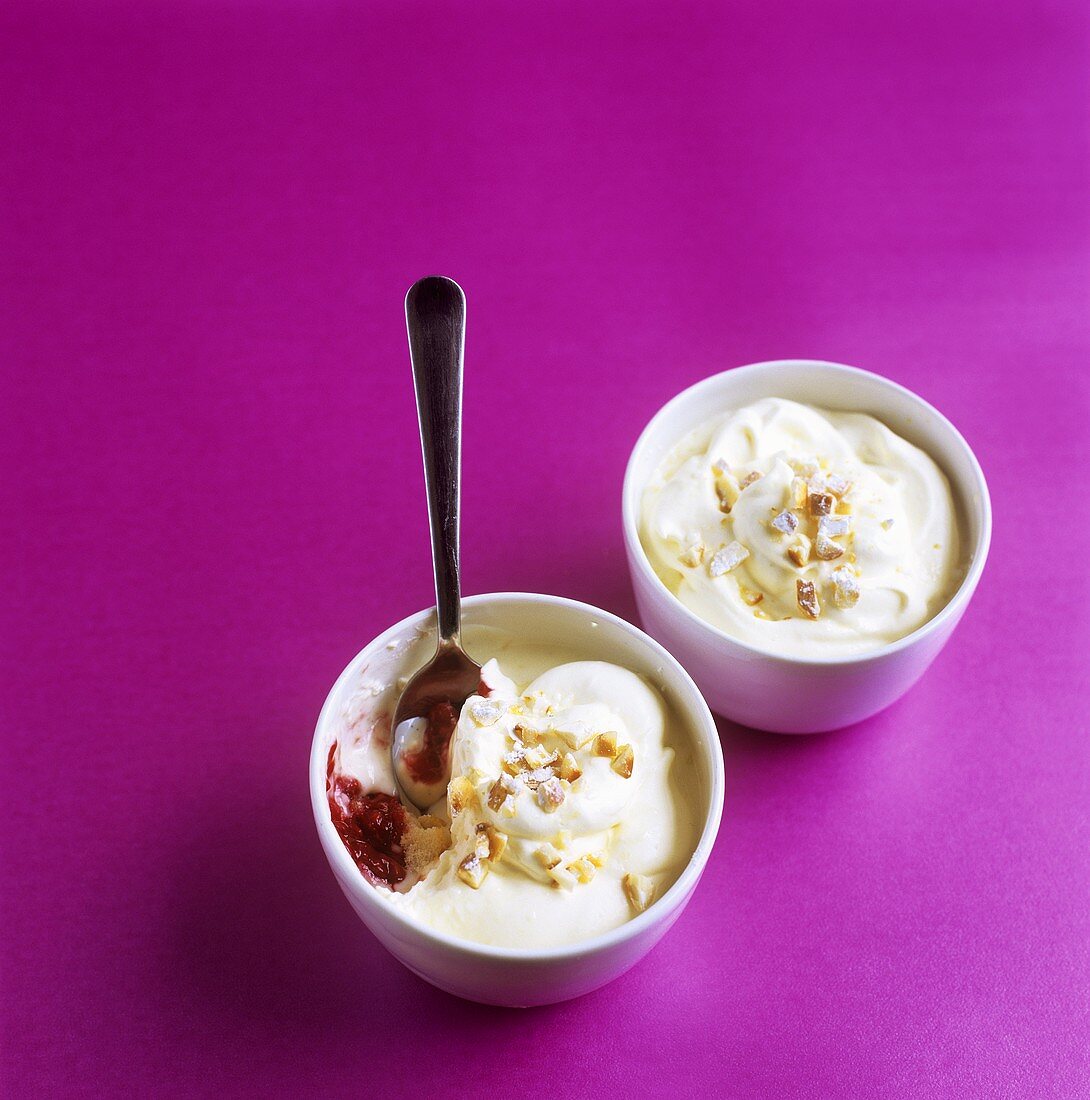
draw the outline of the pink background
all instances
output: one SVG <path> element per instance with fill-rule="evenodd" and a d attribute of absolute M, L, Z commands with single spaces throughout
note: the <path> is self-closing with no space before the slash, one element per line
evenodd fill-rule
<path fill-rule="evenodd" d="M 1082 2 L 739 4 L 5 4 L 0 12 L 2 366 L 3 688 L 2 1091 L 19 1095 L 449 1095 L 471 1075 L 494 1095 L 548 1095 L 549 1058 L 563 1065 L 563 1092 L 634 1093 L 643 1085 L 744 1096 L 1086 1094 L 1090 1089 L 1090 743 L 1087 726 L 1090 12 Z M 621 470 L 641 425 L 675 391 L 725 366 L 792 354 L 837 359 L 886 373 L 940 406 L 969 437 L 991 482 L 997 520 L 991 563 L 961 629 L 920 687 L 879 718 L 835 735 L 792 741 L 723 725 L 729 796 L 719 844 L 691 907 L 665 942 L 630 975 L 576 1003 L 522 1013 L 475 1007 L 430 989 L 388 957 L 350 912 L 323 860 L 309 813 L 305 766 L 314 719 L 332 679 L 369 637 L 432 600 L 422 480 L 401 307 L 407 285 L 431 271 L 456 276 L 469 295 L 463 544 L 466 592 L 523 588 L 565 594 L 632 616 L 618 517 Z"/>

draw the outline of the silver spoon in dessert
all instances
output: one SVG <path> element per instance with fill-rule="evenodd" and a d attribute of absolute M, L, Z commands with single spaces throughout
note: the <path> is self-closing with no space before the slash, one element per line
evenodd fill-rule
<path fill-rule="evenodd" d="M 422 446 L 435 578 L 438 642 L 435 656 L 408 681 L 400 697 L 393 720 L 392 758 L 395 778 L 409 801 L 424 810 L 444 795 L 450 776 L 449 743 L 462 706 L 481 686 L 481 668 L 460 646 L 459 518 L 462 385 L 466 304 L 462 289 L 449 278 L 429 277 L 417 281 L 407 293 L 405 307 Z"/>

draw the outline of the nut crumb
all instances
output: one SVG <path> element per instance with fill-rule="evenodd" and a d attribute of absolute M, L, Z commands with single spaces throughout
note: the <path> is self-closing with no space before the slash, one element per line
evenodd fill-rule
<path fill-rule="evenodd" d="M 815 620 L 820 617 L 821 609 L 813 582 L 798 579 L 796 583 L 798 607 L 811 619 Z"/>
<path fill-rule="evenodd" d="M 488 873 L 488 868 L 475 851 L 463 859 L 459 865 L 457 873 L 461 880 L 474 889 L 479 889 Z"/>
<path fill-rule="evenodd" d="M 798 519 L 792 511 L 788 510 L 783 510 L 771 520 L 771 526 L 782 533 L 790 535 L 796 531 L 799 525 Z"/>
<path fill-rule="evenodd" d="M 819 531 L 815 545 L 815 553 L 819 559 L 827 561 L 834 560 L 843 555 L 844 549 L 832 539 Z"/>
<path fill-rule="evenodd" d="M 834 602 L 837 607 L 843 609 L 850 609 L 858 602 L 861 592 L 859 583 L 856 574 L 846 566 L 841 566 L 834 570 L 831 576 L 834 588 L 833 595 Z"/>
<path fill-rule="evenodd" d="M 630 904 L 638 912 L 643 912 L 649 907 L 653 899 L 654 889 L 654 883 L 652 879 L 643 875 L 627 873 L 622 880 L 623 889 Z"/>
<path fill-rule="evenodd" d="M 623 778 L 631 778 L 634 764 L 634 752 L 631 745 L 626 744 L 619 748 L 616 756 L 611 763 L 612 770 Z"/>
<path fill-rule="evenodd" d="M 731 543 L 717 550 L 709 563 L 708 570 L 710 576 L 716 578 L 730 572 L 750 556 L 748 550 L 737 541 L 732 541 Z"/>
<path fill-rule="evenodd" d="M 811 492 L 808 499 L 808 504 L 810 515 L 814 517 L 826 516 L 832 512 L 836 502 L 835 497 L 828 493 L 820 492 Z"/>

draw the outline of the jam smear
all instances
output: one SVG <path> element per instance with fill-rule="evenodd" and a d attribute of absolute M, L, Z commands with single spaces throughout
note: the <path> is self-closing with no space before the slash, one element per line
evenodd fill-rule
<path fill-rule="evenodd" d="M 458 720 L 458 714 L 449 702 L 442 701 L 433 704 L 426 714 L 427 722 L 420 748 L 414 752 L 405 754 L 402 761 L 409 774 L 419 783 L 428 785 L 438 783 L 445 775 L 445 760 L 451 738 Z"/>
<path fill-rule="evenodd" d="M 327 791 L 332 821 L 346 848 L 361 871 L 376 882 L 392 887 L 405 880 L 406 870 L 402 840 L 406 826 L 406 812 L 397 797 L 378 791 L 365 792 L 359 780 L 345 775 L 333 775 L 334 757 L 337 745 L 331 745 L 327 766 Z"/>

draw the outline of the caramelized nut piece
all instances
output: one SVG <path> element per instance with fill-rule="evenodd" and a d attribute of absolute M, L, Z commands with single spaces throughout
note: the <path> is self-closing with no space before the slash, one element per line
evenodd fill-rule
<path fill-rule="evenodd" d="M 799 523 L 798 519 L 792 511 L 788 510 L 784 510 L 777 515 L 771 522 L 771 526 L 782 533 L 790 535 L 797 530 Z"/>
<path fill-rule="evenodd" d="M 630 778 L 633 772 L 634 760 L 634 753 L 631 745 L 626 744 L 619 748 L 616 756 L 613 760 L 611 764 L 612 769 L 623 778 Z"/>
<path fill-rule="evenodd" d="M 730 472 L 724 460 L 720 460 L 712 466 L 716 493 L 719 501 L 720 511 L 729 514 L 740 493 L 740 488 L 737 480 Z"/>
<path fill-rule="evenodd" d="M 821 610 L 816 591 L 813 582 L 798 579 L 796 582 L 798 606 L 809 618 L 815 620 L 819 618 Z"/>
<path fill-rule="evenodd" d="M 836 502 L 835 498 L 830 494 L 822 492 L 811 492 L 808 499 L 808 504 L 810 515 L 815 517 L 828 515 L 832 512 Z"/>
<path fill-rule="evenodd" d="M 475 850 L 479 857 L 493 863 L 499 861 L 507 845 L 507 836 L 487 823 L 483 822 L 477 825 L 477 834 Z"/>
<path fill-rule="evenodd" d="M 801 479 L 809 480 L 818 476 L 819 468 L 815 463 L 796 460 L 789 460 L 788 464 Z"/>
<path fill-rule="evenodd" d="M 756 471 L 752 471 L 743 478 L 739 483 L 740 490 L 743 490 L 761 478 L 761 473 Z"/>
<path fill-rule="evenodd" d="M 573 755 L 569 752 L 564 754 L 557 767 L 557 776 L 562 780 L 573 783 L 581 777 L 582 773 Z"/>
<path fill-rule="evenodd" d="M 452 779 L 448 791 L 448 800 L 450 813 L 452 818 L 476 802 L 476 791 L 471 781 L 465 776 L 459 776 Z"/>
<path fill-rule="evenodd" d="M 835 605 L 842 609 L 848 609 L 855 606 L 860 596 L 860 588 L 857 576 L 846 566 L 841 566 L 832 572 L 832 579 L 834 587 L 833 597 Z"/>
<path fill-rule="evenodd" d="M 538 804 L 546 813 L 554 813 L 564 801 L 565 794 L 560 782 L 555 776 L 551 776 L 538 787 L 536 793 Z"/>
<path fill-rule="evenodd" d="M 764 597 L 764 593 L 747 588 L 743 586 L 739 586 L 739 591 L 744 602 L 749 606 L 753 607 L 763 601 Z"/>
<path fill-rule="evenodd" d="M 824 486 L 827 491 L 832 493 L 838 497 L 842 497 L 847 493 L 851 486 L 850 481 L 836 474 L 827 474 L 824 480 Z"/>
<path fill-rule="evenodd" d="M 594 878 L 597 868 L 589 859 L 583 857 L 573 861 L 567 865 L 567 870 L 571 872 L 577 879 L 581 883 L 587 884 Z"/>
<path fill-rule="evenodd" d="M 493 784 L 488 793 L 487 799 L 488 807 L 494 811 L 499 811 L 508 797 L 515 793 L 516 787 L 508 775 L 502 774 Z"/>
<path fill-rule="evenodd" d="M 526 759 L 526 747 L 520 743 L 504 755 L 502 766 L 504 772 L 511 776 L 516 776 L 530 767 Z"/>
<path fill-rule="evenodd" d="M 809 490 L 807 483 L 803 478 L 797 476 L 792 479 L 789 489 L 789 496 L 791 505 L 796 508 L 802 508 L 807 505 Z"/>
<path fill-rule="evenodd" d="M 520 740 L 526 746 L 535 746 L 540 744 L 541 736 L 540 731 L 524 725 L 520 723 L 515 725 L 513 730 L 514 736 Z"/>
<path fill-rule="evenodd" d="M 615 758 L 617 751 L 616 734 L 611 732 L 595 735 L 592 746 L 592 751 L 595 756 L 605 757 L 611 759 Z"/>
<path fill-rule="evenodd" d="M 602 851 L 595 851 L 589 853 L 585 856 L 594 866 L 600 869 L 606 864 L 606 853 Z"/>
<path fill-rule="evenodd" d="M 841 515 L 824 515 L 819 519 L 818 528 L 818 533 L 829 538 L 835 538 L 849 533 L 851 526 L 851 518 Z"/>
<path fill-rule="evenodd" d="M 492 725 L 501 718 L 507 709 L 505 704 L 494 698 L 472 698 L 468 705 L 471 717 L 476 724 L 483 727 Z"/>
<path fill-rule="evenodd" d="M 459 865 L 457 875 L 461 880 L 474 889 L 479 889 L 488 872 L 488 867 L 481 860 L 477 853 L 473 852 L 464 858 Z"/>
<path fill-rule="evenodd" d="M 787 548 L 787 555 L 794 564 L 800 568 L 804 566 L 809 562 L 811 550 L 811 544 L 809 539 L 805 536 L 799 536 L 799 538 Z"/>
<path fill-rule="evenodd" d="M 731 571 L 749 556 L 749 551 L 737 541 L 732 541 L 731 543 L 717 550 L 708 566 L 709 575 L 714 578 L 721 576 Z"/>
<path fill-rule="evenodd" d="M 633 908 L 638 912 L 642 912 L 648 908 L 652 902 L 654 891 L 654 883 L 652 879 L 643 875 L 629 873 L 624 876 L 622 882 L 624 891 L 628 900 Z"/>
<path fill-rule="evenodd" d="M 706 548 L 703 543 L 698 542 L 690 546 L 679 555 L 679 560 L 682 564 L 692 568 L 695 568 L 703 562 L 705 556 Z"/>
<path fill-rule="evenodd" d="M 818 558 L 826 561 L 833 560 L 843 555 L 844 549 L 832 539 L 819 531 L 815 545 L 815 552 Z"/>
<path fill-rule="evenodd" d="M 546 871 L 551 871 L 560 864 L 562 857 L 560 852 L 551 844 L 547 844 L 534 851 L 534 856 Z"/>

